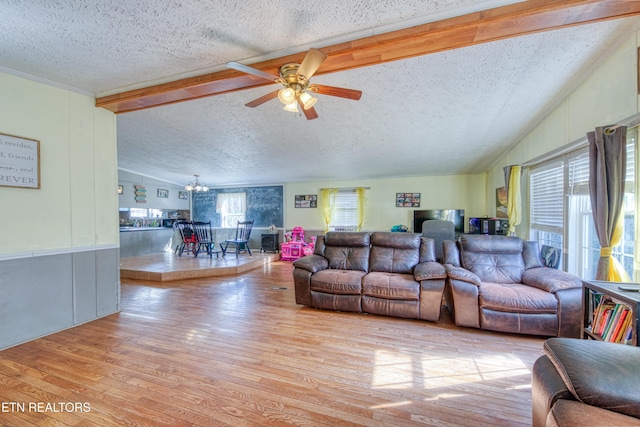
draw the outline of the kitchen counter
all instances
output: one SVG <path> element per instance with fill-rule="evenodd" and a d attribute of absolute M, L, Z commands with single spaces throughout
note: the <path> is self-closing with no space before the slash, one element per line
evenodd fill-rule
<path fill-rule="evenodd" d="M 173 228 L 154 227 L 120 227 L 120 258 L 136 256 L 164 252 L 165 250 L 172 251 L 175 247 L 174 242 L 174 232 Z"/>
<path fill-rule="evenodd" d="M 120 231 L 140 231 L 159 230 L 173 230 L 172 228 L 156 227 L 142 227 L 122 226 L 124 227 L 120 227 Z"/>

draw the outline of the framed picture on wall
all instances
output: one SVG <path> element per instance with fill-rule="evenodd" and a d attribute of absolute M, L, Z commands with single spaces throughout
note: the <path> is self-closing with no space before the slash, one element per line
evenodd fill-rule
<path fill-rule="evenodd" d="M 157 197 L 160 198 L 168 198 L 169 194 L 169 190 L 167 189 L 157 189 Z"/>
<path fill-rule="evenodd" d="M 396 207 L 419 207 L 420 203 L 421 193 L 396 193 Z"/>
<path fill-rule="evenodd" d="M 503 187 L 496 188 L 496 218 L 508 218 L 507 207 L 508 203 L 506 189 L 503 185 Z"/>
<path fill-rule="evenodd" d="M 295 208 L 317 208 L 317 195 L 295 195 Z"/>
<path fill-rule="evenodd" d="M 178 198 L 182 200 L 188 200 L 188 191 L 179 191 L 178 194 Z"/>

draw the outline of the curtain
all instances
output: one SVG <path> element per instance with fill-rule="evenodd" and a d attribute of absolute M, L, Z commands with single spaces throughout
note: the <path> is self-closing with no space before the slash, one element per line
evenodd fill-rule
<path fill-rule="evenodd" d="M 239 193 L 220 193 L 217 195 L 216 208 L 216 213 L 220 213 L 220 227 L 225 228 L 236 228 L 238 221 L 245 221 L 246 205 L 246 192 L 241 192 Z"/>
<path fill-rule="evenodd" d="M 358 203 L 357 212 L 357 231 L 361 231 L 364 221 L 364 216 L 365 194 L 365 188 L 359 186 L 356 190 Z"/>
<path fill-rule="evenodd" d="M 627 129 L 624 125 L 614 127 L 598 127 L 592 132 L 587 133 L 589 144 L 589 187 L 592 210 L 595 228 L 601 248 L 595 279 L 609 281 L 630 281 L 628 276 L 616 258 L 612 256 L 613 248 L 621 243 L 621 212 L 623 203 L 626 172 L 626 137 Z"/>
<path fill-rule="evenodd" d="M 334 215 L 336 205 L 335 200 L 338 192 L 338 188 L 326 188 L 321 190 L 321 201 L 322 205 L 325 224 L 325 232 L 329 232 L 329 226 Z"/>
<path fill-rule="evenodd" d="M 508 166 L 503 168 L 505 175 L 505 189 L 507 193 L 507 209 L 509 224 L 509 235 L 515 235 L 516 226 L 520 224 L 522 218 L 521 195 L 521 166 Z"/>

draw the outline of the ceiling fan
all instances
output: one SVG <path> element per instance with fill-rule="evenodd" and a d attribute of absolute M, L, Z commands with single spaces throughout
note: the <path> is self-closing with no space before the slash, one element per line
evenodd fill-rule
<path fill-rule="evenodd" d="M 251 107 L 256 107 L 277 97 L 285 106 L 285 111 L 298 112 L 298 106 L 307 119 L 311 120 L 319 117 L 314 107 L 317 99 L 311 96 L 310 93 L 333 96 L 355 100 L 361 99 L 362 91 L 324 85 L 310 84 L 310 79 L 327 57 L 326 54 L 315 48 L 311 48 L 301 63 L 287 63 L 280 68 L 279 76 L 236 62 L 227 62 L 227 67 L 271 81 L 282 84 L 283 88 L 269 93 L 244 105 Z"/>

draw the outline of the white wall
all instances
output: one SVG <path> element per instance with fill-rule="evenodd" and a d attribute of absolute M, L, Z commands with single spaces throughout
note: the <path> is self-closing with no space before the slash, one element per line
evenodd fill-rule
<path fill-rule="evenodd" d="M 0 198 L 4 214 L 2 224 L 3 244 L 0 248 L 0 255 L 48 250 L 63 250 L 85 246 L 106 245 L 116 246 L 118 242 L 116 123 L 114 114 L 94 106 L 94 98 L 0 72 L 0 132 L 40 141 L 41 189 L 0 187 Z"/>
<path fill-rule="evenodd" d="M 353 180 L 347 181 L 316 181 L 285 184 L 285 227 L 288 231 L 296 225 L 313 230 L 324 230 L 324 224 L 321 201 L 318 202 L 318 208 L 295 208 L 295 195 L 317 194 L 320 199 L 320 188 L 371 187 L 366 193 L 367 201 L 363 231 L 389 230 L 394 225 L 402 224 L 412 228 L 412 212 L 416 209 L 464 209 L 466 218 L 476 216 L 495 215 L 495 208 L 487 207 L 485 194 L 486 174 L 475 175 L 455 175 Z M 421 204 L 419 208 L 401 208 L 395 206 L 396 193 L 406 192 L 421 193 Z"/>
<path fill-rule="evenodd" d="M 123 194 L 118 196 L 119 203 L 119 207 L 124 208 L 138 208 L 189 210 L 189 199 L 178 199 L 179 191 L 184 191 L 184 186 L 180 186 L 126 171 L 119 170 L 118 175 L 118 184 L 123 186 Z M 134 185 L 144 185 L 147 192 L 146 203 L 137 203 L 135 199 L 134 190 Z M 169 190 L 169 198 L 161 198 L 157 197 L 157 189 L 165 189 Z"/>
<path fill-rule="evenodd" d="M 613 124 L 638 113 L 637 76 L 637 34 L 635 34 L 609 57 L 572 93 L 535 128 L 527 135 L 511 150 L 502 157 L 488 173 L 486 194 L 488 207 L 495 205 L 495 188 L 504 185 L 503 166 L 525 163 L 568 145 L 585 137 L 587 132 L 592 131 L 595 127 Z M 524 221 L 516 230 L 518 235 L 524 238 L 528 237 L 528 223 Z M 525 197 L 524 209 L 527 209 Z M 527 190 L 523 188 L 523 195 Z"/>
<path fill-rule="evenodd" d="M 55 332 L 117 312 L 119 308 L 119 268 L 118 245 L 119 239 L 117 181 L 116 125 L 115 114 L 95 107 L 95 98 L 0 72 L 0 132 L 40 141 L 40 189 L 0 187 L 0 203 L 4 217 L 0 227 L 3 239 L 0 251 L 0 349 Z"/>

